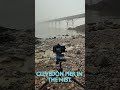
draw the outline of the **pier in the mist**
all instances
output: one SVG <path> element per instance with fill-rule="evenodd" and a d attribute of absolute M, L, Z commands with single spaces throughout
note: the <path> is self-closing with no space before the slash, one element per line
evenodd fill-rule
<path fill-rule="evenodd" d="M 79 14 L 77 15 L 69 16 L 55 19 L 50 20 L 42 22 L 40 23 L 46 23 L 51 24 L 51 25 L 56 27 L 58 24 L 60 27 L 61 22 L 64 21 L 66 22 L 67 27 L 69 27 L 69 23 L 71 23 L 74 28 L 74 23 L 76 19 L 83 18 L 85 17 L 85 14 Z"/>

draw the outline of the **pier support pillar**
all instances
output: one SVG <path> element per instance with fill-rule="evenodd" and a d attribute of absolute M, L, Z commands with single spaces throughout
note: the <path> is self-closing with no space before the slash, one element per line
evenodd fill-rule
<path fill-rule="evenodd" d="M 61 26 L 61 22 L 59 21 L 58 20 L 59 24 L 59 28 Z"/>
<path fill-rule="evenodd" d="M 66 21 L 67 25 L 67 29 L 69 25 L 69 20 Z"/>
<path fill-rule="evenodd" d="M 72 18 L 72 26 L 74 29 L 74 20 Z"/>
<path fill-rule="evenodd" d="M 55 29 L 57 25 L 57 24 L 56 20 L 55 23 Z"/>

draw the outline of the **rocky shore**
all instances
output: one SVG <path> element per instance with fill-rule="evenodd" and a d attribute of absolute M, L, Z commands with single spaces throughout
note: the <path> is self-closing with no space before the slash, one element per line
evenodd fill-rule
<path fill-rule="evenodd" d="M 73 28 L 69 27 L 68 30 L 77 30 L 75 31 L 85 33 L 85 24 L 78 26 Z"/>
<path fill-rule="evenodd" d="M 97 10 L 101 12 L 107 13 L 106 12 L 110 14 L 109 12 L 111 12 L 111 14 L 114 14 L 115 13 L 119 15 L 120 13 L 119 14 L 120 4 L 119 6 L 120 0 L 114 0 L 116 1 L 110 0 L 102 0 L 98 2 L 98 3 L 90 5 L 86 4 L 86 9 Z M 94 1 L 93 0 L 93 2 L 94 2 Z"/>
<path fill-rule="evenodd" d="M 56 66 L 55 54 L 54 54 L 52 50 L 53 46 L 59 43 L 59 44 L 64 45 L 65 45 L 66 49 L 67 52 L 64 53 L 65 55 L 66 62 L 63 62 L 62 65 L 64 71 L 80 71 L 85 72 L 85 36 L 84 34 L 82 35 L 74 36 L 67 38 L 60 38 L 44 39 L 45 40 L 41 39 L 37 39 L 37 42 L 35 50 L 35 67 L 36 72 L 39 71 L 57 71 Z M 50 83 L 43 89 L 46 90 L 79 90 L 77 89 L 81 90 L 85 90 L 83 88 L 76 84 L 77 83 L 71 82 L 73 83 Z M 47 79 L 46 77 L 37 77 L 36 75 L 36 82 L 35 80 L 36 90 L 44 84 Z M 80 82 L 80 83 L 84 85 L 85 83 L 85 78 L 84 78 L 85 76 L 81 77 L 75 77 L 76 80 Z M 39 44 L 38 42 L 39 40 Z"/>

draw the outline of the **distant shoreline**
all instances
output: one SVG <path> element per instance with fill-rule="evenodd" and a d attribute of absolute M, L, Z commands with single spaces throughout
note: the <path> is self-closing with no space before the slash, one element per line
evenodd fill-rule
<path fill-rule="evenodd" d="M 38 38 L 45 39 L 49 39 L 62 38 L 69 38 L 73 36 L 76 36 L 81 34 L 85 34 L 85 24 L 82 25 L 78 26 L 77 26 L 73 28 L 69 27 L 66 29 L 65 30 L 65 34 L 63 29 L 62 32 L 63 33 L 58 33 L 52 36 L 49 35 L 44 37 L 40 36 L 39 38 L 39 36 L 35 36 L 37 40 L 37 38 L 40 39 Z M 60 32 L 58 30 L 54 31 L 56 30 L 53 30 L 53 33 L 58 32 Z M 66 34 L 66 32 L 67 32 L 67 33 Z"/>

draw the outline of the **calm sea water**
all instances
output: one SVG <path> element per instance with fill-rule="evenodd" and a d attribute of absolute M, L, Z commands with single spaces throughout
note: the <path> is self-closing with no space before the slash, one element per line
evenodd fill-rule
<path fill-rule="evenodd" d="M 35 36 L 41 38 L 46 38 L 61 37 L 65 37 L 66 36 L 66 37 L 73 36 L 80 34 L 81 33 L 74 31 L 76 30 L 67 30 L 68 26 L 67 28 L 67 25 L 65 21 L 63 23 L 62 21 L 60 25 L 58 22 L 55 28 L 55 24 L 42 24 L 36 23 L 35 26 Z M 81 18 L 83 19 L 79 19 L 75 20 L 74 26 L 73 26 L 71 22 L 69 22 L 69 27 L 74 27 L 81 25 L 85 23 L 85 18 Z M 65 35 L 70 35 L 68 36 Z"/>

